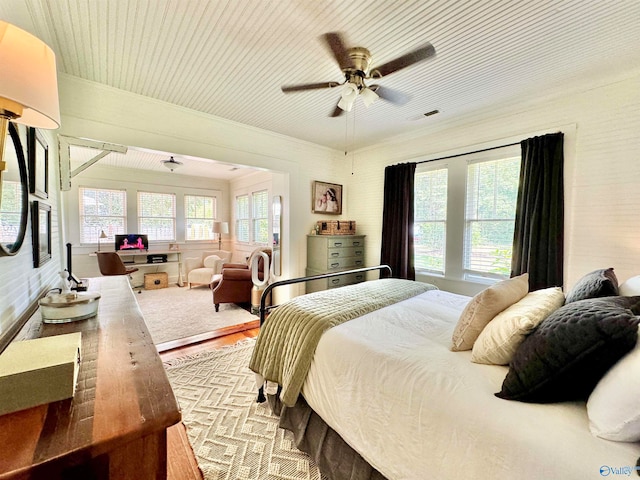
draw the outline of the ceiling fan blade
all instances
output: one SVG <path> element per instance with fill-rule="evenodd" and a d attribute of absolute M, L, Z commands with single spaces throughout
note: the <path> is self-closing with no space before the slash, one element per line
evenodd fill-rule
<path fill-rule="evenodd" d="M 344 109 L 343 111 L 337 104 L 335 108 L 330 115 L 330 117 L 337 117 L 343 114 L 344 113 Z"/>
<path fill-rule="evenodd" d="M 282 86 L 281 89 L 284 93 L 290 93 L 300 91 L 319 89 L 327 88 L 331 88 L 341 85 L 337 82 L 325 82 L 321 83 L 306 84 Z"/>
<path fill-rule="evenodd" d="M 346 47 L 343 41 L 342 35 L 338 32 L 330 32 L 323 35 L 324 39 L 334 56 L 339 65 L 341 70 L 344 70 L 349 68 L 353 68 L 353 63 L 349 55 Z"/>
<path fill-rule="evenodd" d="M 383 77 L 419 62 L 435 56 L 435 48 L 429 43 L 415 50 L 393 60 L 379 66 L 371 69 L 370 76 L 376 78 Z"/>
<path fill-rule="evenodd" d="M 371 85 L 369 88 L 375 92 L 380 98 L 396 105 L 404 105 L 410 101 L 411 96 L 402 92 L 378 85 Z"/>

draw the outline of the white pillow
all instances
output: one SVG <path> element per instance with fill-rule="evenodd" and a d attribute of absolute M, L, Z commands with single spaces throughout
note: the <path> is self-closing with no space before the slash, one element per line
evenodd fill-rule
<path fill-rule="evenodd" d="M 560 287 L 553 287 L 530 292 L 523 298 L 494 317 L 482 331 L 474 343 L 471 360 L 477 363 L 503 365 L 507 365 L 520 344 L 531 331 L 554 311 L 561 307 L 564 303 L 565 297 Z"/>
<path fill-rule="evenodd" d="M 471 350 L 479 334 L 490 321 L 499 313 L 524 297 L 528 292 L 528 272 L 521 275 L 499 282 L 482 291 L 472 298 L 463 311 L 453 333 L 451 351 L 457 351 Z"/>
<path fill-rule="evenodd" d="M 588 399 L 587 408 L 590 429 L 593 435 L 609 440 L 624 442 L 636 442 L 640 440 L 640 340 L 635 348 L 614 365 L 600 380 Z"/>
<path fill-rule="evenodd" d="M 640 274 L 639 276 L 635 276 L 628 279 L 619 286 L 619 295 L 624 296 L 640 296 Z"/>
<path fill-rule="evenodd" d="M 204 267 L 209 268 L 216 268 L 216 266 L 221 259 L 221 258 L 216 255 L 210 255 L 205 258 L 203 262 Z"/>

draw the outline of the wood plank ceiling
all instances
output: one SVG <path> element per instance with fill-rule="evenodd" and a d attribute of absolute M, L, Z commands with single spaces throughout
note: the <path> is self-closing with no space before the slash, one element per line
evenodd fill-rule
<path fill-rule="evenodd" d="M 362 147 L 410 130 L 430 127 L 453 117 L 484 114 L 490 109 L 551 95 L 614 75 L 624 75 L 640 66 L 640 0 L 480 0 L 272 0 L 0 0 L 0 17 L 38 35 L 56 51 L 60 72 L 339 150 Z M 375 82 L 409 95 L 412 99 L 402 108 L 380 100 L 367 109 L 358 101 L 354 112 L 338 118 L 328 118 L 340 95 L 336 88 L 283 95 L 280 85 L 343 80 L 342 73 L 319 38 L 324 32 L 343 31 L 350 46 L 364 46 L 372 52 L 374 65 L 384 63 L 429 41 L 436 47 L 436 57 Z M 436 109 L 441 113 L 425 119 L 422 114 Z"/>

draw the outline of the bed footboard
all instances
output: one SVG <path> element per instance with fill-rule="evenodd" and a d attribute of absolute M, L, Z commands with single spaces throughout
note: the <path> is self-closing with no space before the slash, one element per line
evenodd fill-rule
<path fill-rule="evenodd" d="M 389 278 L 392 274 L 391 266 L 385 265 L 377 265 L 379 266 L 366 267 L 350 270 L 322 274 L 318 275 L 289 279 L 278 281 L 268 285 L 264 290 L 261 297 L 259 310 L 260 316 L 260 326 L 262 326 L 266 318 L 267 313 L 271 310 L 278 307 L 276 306 L 267 307 L 266 304 L 272 290 L 277 287 L 287 285 L 310 282 L 316 280 L 364 272 L 380 270 L 381 272 L 386 271 Z M 256 402 L 263 403 L 266 399 L 264 393 L 264 387 L 260 386 Z"/>

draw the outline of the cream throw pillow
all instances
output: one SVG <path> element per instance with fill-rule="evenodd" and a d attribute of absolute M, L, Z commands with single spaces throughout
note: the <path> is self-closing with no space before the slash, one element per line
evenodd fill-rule
<path fill-rule="evenodd" d="M 473 345 L 471 361 L 478 363 L 502 365 L 508 365 L 513 355 L 520 344 L 529 333 L 548 316 L 564 304 L 565 297 L 560 287 L 553 287 L 531 292 L 523 298 L 494 317 L 482 331 Z"/>
<path fill-rule="evenodd" d="M 457 351 L 471 350 L 476 339 L 487 324 L 498 314 L 524 297 L 528 292 L 528 273 L 496 283 L 475 295 L 463 311 L 453 333 L 451 351 Z"/>
<path fill-rule="evenodd" d="M 640 442 L 640 405 L 638 400 L 640 396 L 640 338 L 634 349 L 621 359 L 604 375 L 590 395 L 587 402 L 587 410 L 589 421 L 589 428 L 593 435 L 609 440 L 624 442 Z"/>

